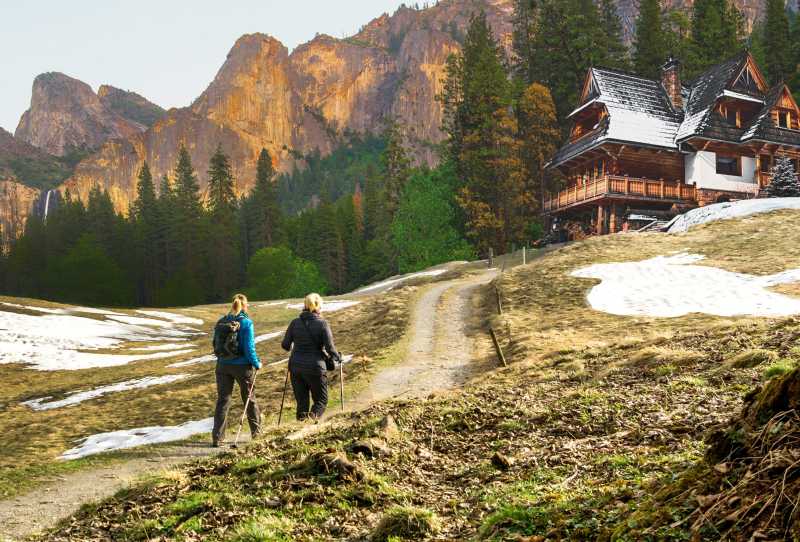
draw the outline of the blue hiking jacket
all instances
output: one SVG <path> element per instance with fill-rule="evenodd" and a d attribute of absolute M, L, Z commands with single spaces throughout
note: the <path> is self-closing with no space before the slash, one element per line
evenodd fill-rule
<path fill-rule="evenodd" d="M 253 322 L 244 311 L 235 316 L 229 315 L 225 317 L 228 320 L 236 320 L 240 322 L 240 328 L 238 334 L 239 351 L 243 353 L 240 357 L 231 359 L 221 360 L 218 359 L 218 363 L 230 365 L 251 365 L 257 369 L 261 369 L 261 362 L 256 352 Z"/>

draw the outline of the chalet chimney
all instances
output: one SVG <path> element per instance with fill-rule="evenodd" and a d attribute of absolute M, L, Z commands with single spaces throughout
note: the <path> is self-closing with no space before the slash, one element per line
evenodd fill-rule
<path fill-rule="evenodd" d="M 662 72 L 661 81 L 671 102 L 675 109 L 682 110 L 683 106 L 680 76 L 680 61 L 670 56 L 667 62 L 661 67 Z"/>

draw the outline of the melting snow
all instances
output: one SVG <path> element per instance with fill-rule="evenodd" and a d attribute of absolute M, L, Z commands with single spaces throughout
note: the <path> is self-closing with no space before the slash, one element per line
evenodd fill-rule
<path fill-rule="evenodd" d="M 212 361 L 216 361 L 216 356 L 212 354 L 190 359 L 188 360 L 167 365 L 167 368 L 178 368 Z"/>
<path fill-rule="evenodd" d="M 679 216 L 674 219 L 668 231 L 670 233 L 677 233 L 686 231 L 692 227 L 712 221 L 745 217 L 750 215 L 784 209 L 800 210 L 800 198 L 767 198 L 763 199 L 742 200 L 735 202 L 718 203 L 697 208 Z"/>
<path fill-rule="evenodd" d="M 54 401 L 47 401 L 53 397 L 44 397 L 22 402 L 21 404 L 29 407 L 34 410 L 39 411 L 49 410 L 78 404 L 85 401 L 111 393 L 136 389 L 141 389 L 153 386 L 175 382 L 188 378 L 191 375 L 185 374 L 179 374 L 177 375 L 169 375 L 158 377 L 148 377 L 121 382 L 114 384 L 99 387 L 89 390 L 69 393 L 67 397 L 63 399 Z"/>
<path fill-rule="evenodd" d="M 704 257 L 685 253 L 672 256 L 662 256 L 637 262 L 598 264 L 574 271 L 571 275 L 576 277 L 601 279 L 601 283 L 591 289 L 587 297 L 589 303 L 594 309 L 612 314 L 661 317 L 675 317 L 693 313 L 703 313 L 720 316 L 750 315 L 755 316 L 782 316 L 800 313 L 800 300 L 767 290 L 768 286 L 800 281 L 800 268 L 768 276 L 756 276 L 731 272 L 709 266 L 693 265 Z"/>
<path fill-rule="evenodd" d="M 37 316 L 0 311 L 0 363 L 27 363 L 40 370 L 70 370 L 121 365 L 140 360 L 168 357 L 190 352 L 194 348 L 186 348 L 177 351 L 138 355 L 122 355 L 88 352 L 84 350 L 111 349 L 117 347 L 124 341 L 142 341 L 167 340 L 186 337 L 188 333 L 178 329 L 158 329 L 65 314 L 45 314 Z"/>
<path fill-rule="evenodd" d="M 138 310 L 135 312 L 142 314 L 171 321 L 171 322 L 181 324 L 191 324 L 200 325 L 204 323 L 202 319 L 190 317 L 178 314 L 166 312 L 149 310 Z"/>
<path fill-rule="evenodd" d="M 154 345 L 142 347 L 132 348 L 133 351 L 165 351 L 182 349 L 186 347 L 186 344 L 176 343 L 166 344 Z"/>
<path fill-rule="evenodd" d="M 278 331 L 260 335 L 255 337 L 255 343 L 259 343 L 268 340 L 272 339 L 281 335 L 284 332 Z"/>
<path fill-rule="evenodd" d="M 323 312 L 334 312 L 345 309 L 352 306 L 360 304 L 360 301 L 337 300 L 323 302 Z M 290 304 L 286 305 L 286 309 L 301 310 L 305 307 L 303 303 L 299 303 L 295 304 Z"/>
<path fill-rule="evenodd" d="M 93 435 L 81 440 L 79 445 L 65 452 L 60 457 L 65 460 L 75 459 L 113 450 L 125 449 L 144 445 L 162 443 L 186 439 L 197 434 L 210 432 L 213 426 L 213 417 L 197 421 L 190 421 L 177 426 L 154 426 L 115 431 Z"/>
<path fill-rule="evenodd" d="M 421 277 L 431 277 L 440 275 L 446 272 L 448 269 L 438 269 L 434 270 L 421 272 L 411 274 L 381 282 L 358 289 L 355 293 L 364 293 L 385 288 L 391 289 L 398 284 L 405 282 L 409 280 Z"/>

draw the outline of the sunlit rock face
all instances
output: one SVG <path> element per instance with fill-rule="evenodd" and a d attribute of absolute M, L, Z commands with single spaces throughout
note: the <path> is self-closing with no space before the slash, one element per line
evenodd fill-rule
<path fill-rule="evenodd" d="M 98 95 L 85 83 L 60 73 L 53 72 L 39 75 L 34 81 L 32 91 L 31 106 L 22 116 L 14 136 L 56 156 L 63 156 L 73 149 L 90 149 L 97 148 L 109 139 L 130 137 L 145 130 L 145 125 L 127 118 L 106 106 Z"/>
<path fill-rule="evenodd" d="M 4 249 L 23 232 L 25 223 L 40 195 L 40 190 L 26 186 L 20 183 L 14 177 L 4 177 L 0 172 L 0 244 Z"/>
<path fill-rule="evenodd" d="M 295 164 L 298 156 L 318 148 L 324 155 L 334 149 L 343 130 L 380 132 L 387 118 L 395 118 L 406 126 L 417 163 L 436 164 L 434 145 L 442 140 L 442 110 L 436 96 L 441 93 L 447 56 L 459 49 L 472 15 L 483 10 L 492 29 L 508 52 L 511 47 L 513 0 L 443 0 L 428 9 L 399 8 L 393 15 L 383 15 L 366 24 L 356 35 L 342 40 L 321 34 L 290 52 L 278 40 L 263 34 L 248 34 L 237 40 L 214 79 L 197 100 L 186 108 L 170 110 L 145 131 L 116 126 L 118 139 L 107 139 L 97 152 L 80 163 L 72 177 L 62 186 L 84 198 L 95 183 L 108 189 L 118 210 L 125 211 L 135 196 L 137 172 L 146 159 L 157 179 L 173 170 L 180 145 L 184 143 L 190 152 L 201 186 L 205 190 L 209 158 L 219 143 L 230 156 L 238 194 L 248 191 L 254 184 L 255 164 L 261 147 L 270 151 L 277 169 L 288 172 Z M 55 132 L 36 131 L 35 140 L 62 150 L 70 130 L 65 116 L 62 122 L 54 122 Z M 619 8 L 629 37 L 638 11 L 638 0 L 619 0 Z M 749 22 L 763 11 L 764 0 L 737 0 Z M 665 7 L 689 7 L 692 0 L 668 0 Z M 32 123 L 24 116 L 20 126 Z"/>

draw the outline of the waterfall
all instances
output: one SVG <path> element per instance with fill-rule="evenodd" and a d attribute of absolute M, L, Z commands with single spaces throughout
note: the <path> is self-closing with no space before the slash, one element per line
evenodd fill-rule
<path fill-rule="evenodd" d="M 47 218 L 49 207 L 50 198 L 53 191 L 52 189 L 51 189 L 47 191 L 43 215 L 43 219 L 46 220 Z"/>

